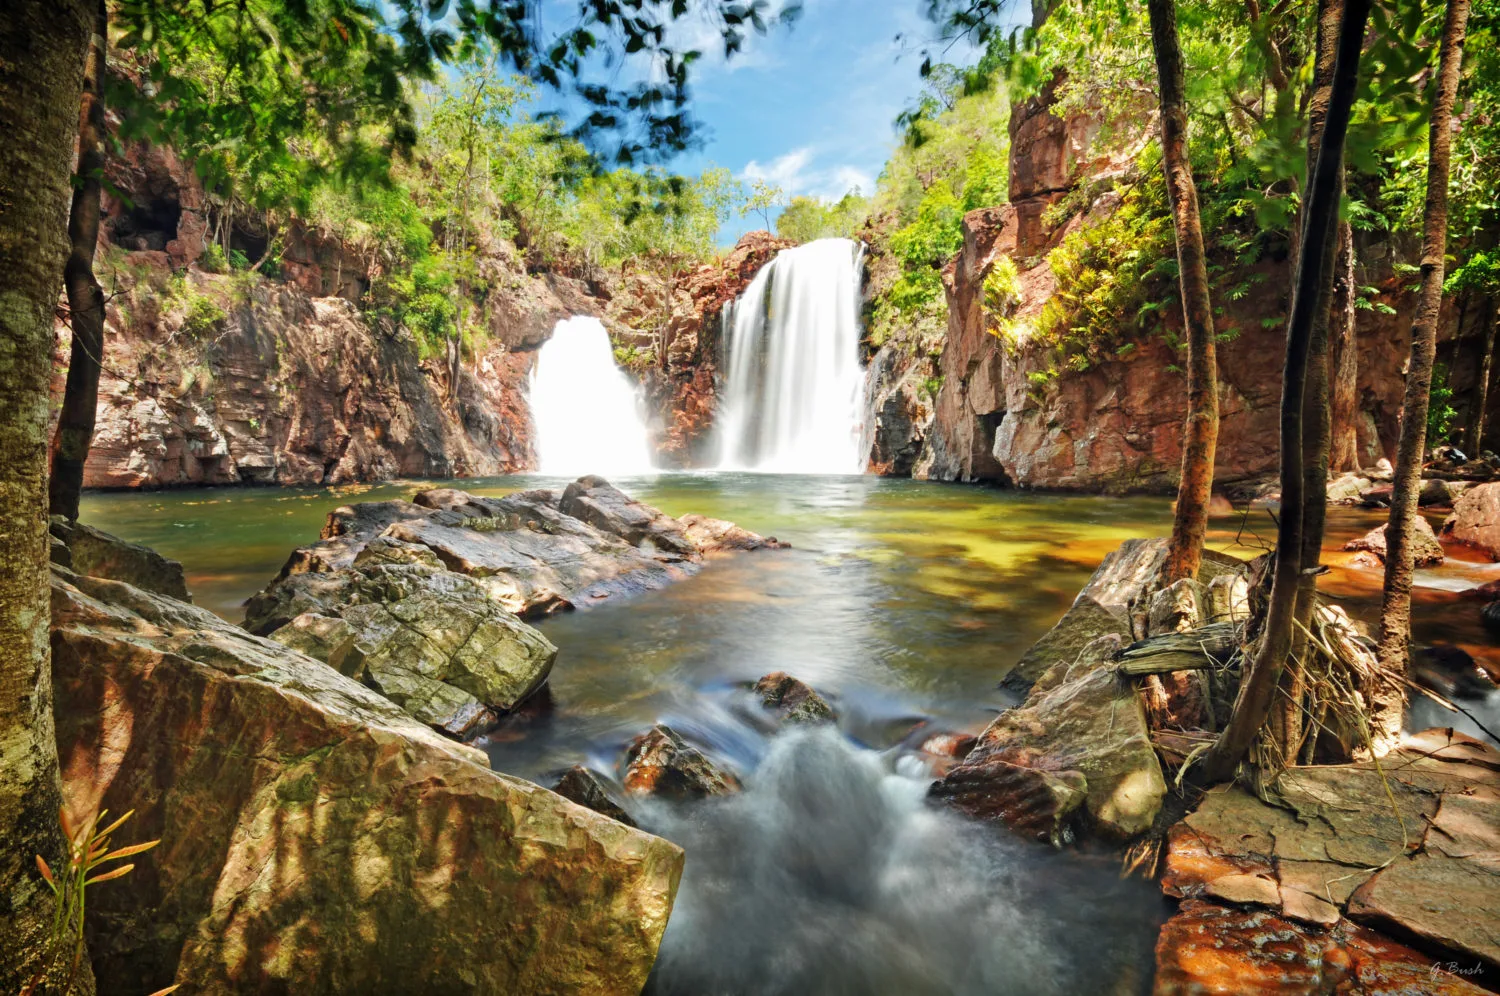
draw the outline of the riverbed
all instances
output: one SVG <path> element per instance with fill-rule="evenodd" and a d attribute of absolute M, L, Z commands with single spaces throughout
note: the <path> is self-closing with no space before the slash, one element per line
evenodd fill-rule
<path fill-rule="evenodd" d="M 554 617 L 539 625 L 560 650 L 546 697 L 480 740 L 495 768 L 544 782 L 574 762 L 613 772 L 626 742 L 656 722 L 666 722 L 744 777 L 745 794 L 684 809 L 644 806 L 642 823 L 688 848 L 687 872 L 651 989 L 658 993 L 1011 993 L 1134 992 L 1149 988 L 1152 945 L 1164 908 L 1154 883 L 1118 880 L 1116 864 L 1101 855 L 1059 855 L 935 810 L 922 802 L 931 769 L 908 748 L 918 730 L 977 731 L 1015 699 L 997 684 L 1011 663 L 1057 620 L 1099 561 L 1125 538 L 1165 533 L 1171 505 L 1163 499 L 1042 494 L 855 476 L 830 477 L 714 473 L 621 478 L 616 485 L 673 515 L 704 512 L 791 543 L 793 548 L 713 560 L 697 576 L 669 588 Z M 328 489 L 213 489 L 86 495 L 83 520 L 182 561 L 197 602 L 238 623 L 243 600 L 272 578 L 294 546 L 315 540 L 328 511 L 344 503 L 408 497 L 428 481 Z M 1500 575 L 1500 566 L 1457 561 L 1418 575 L 1417 639 L 1454 643 L 1500 667 L 1500 651 L 1479 628 L 1476 603 L 1459 600 L 1453 591 Z M 774 736 L 744 688 L 775 669 L 794 674 L 830 698 L 840 716 L 838 734 Z M 1338 546 L 1383 521 L 1378 511 L 1330 509 L 1326 587 L 1366 619 L 1378 608 L 1379 570 L 1351 568 Z M 1260 510 L 1215 518 L 1210 543 L 1248 558 L 1270 546 L 1275 524 Z M 562 482 L 535 475 L 456 482 L 488 496 Z"/>

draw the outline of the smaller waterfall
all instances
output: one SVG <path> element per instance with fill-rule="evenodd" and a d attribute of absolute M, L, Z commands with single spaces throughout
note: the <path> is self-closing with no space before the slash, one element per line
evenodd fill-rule
<path fill-rule="evenodd" d="M 853 474 L 863 471 L 860 444 L 864 373 L 859 364 L 859 304 L 863 246 L 848 239 L 824 239 L 783 251 L 759 272 L 740 299 L 724 312 L 726 371 L 722 388 L 723 414 L 720 423 L 721 467 L 787 473 Z"/>
<path fill-rule="evenodd" d="M 537 466 L 541 473 L 571 476 L 587 474 L 622 475 L 648 473 L 653 470 L 646 426 L 639 410 L 637 393 L 629 378 L 616 366 L 608 333 L 597 317 L 575 316 L 558 322 L 550 339 L 541 348 L 530 382 L 530 403 L 536 431 Z"/>

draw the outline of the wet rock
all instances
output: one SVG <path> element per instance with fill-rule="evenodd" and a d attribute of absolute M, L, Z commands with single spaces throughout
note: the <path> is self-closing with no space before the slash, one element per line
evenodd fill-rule
<path fill-rule="evenodd" d="M 917 750 L 933 756 L 961 760 L 969 754 L 977 743 L 977 737 L 971 734 L 957 733 L 946 731 L 937 731 L 920 736 Z"/>
<path fill-rule="evenodd" d="M 1372 762 L 1288 769 L 1268 791 L 1269 803 L 1233 785 L 1210 789 L 1194 812 L 1170 829 L 1162 888 L 1169 895 L 1186 898 L 1214 897 L 1268 906 L 1281 916 L 1323 926 L 1347 917 L 1422 939 L 1424 948 L 1495 968 L 1500 962 L 1500 909 L 1484 897 L 1500 894 L 1500 872 L 1492 859 L 1500 840 L 1500 752 L 1460 733 L 1432 730 L 1409 737 L 1378 766 Z M 1253 893 L 1246 891 L 1247 878 L 1259 880 Z"/>
<path fill-rule="evenodd" d="M 780 723 L 788 724 L 833 722 L 836 718 L 833 709 L 814 689 L 788 674 L 778 671 L 764 676 L 755 683 L 754 690 L 764 707 L 775 712 Z"/>
<path fill-rule="evenodd" d="M 1355 474 L 1345 474 L 1327 484 L 1327 500 L 1330 505 L 1353 505 L 1361 503 L 1361 494 L 1371 487 L 1372 483 L 1368 478 Z"/>
<path fill-rule="evenodd" d="M 51 537 L 67 547 L 66 563 L 60 563 L 56 554 L 53 561 L 84 575 L 122 581 L 143 589 L 185 601 L 191 601 L 181 563 L 167 558 L 147 547 L 129 542 L 79 522 L 69 522 L 60 516 L 53 516 L 49 526 Z"/>
<path fill-rule="evenodd" d="M 882 347 L 871 360 L 866 375 L 866 396 L 869 400 L 867 419 L 860 446 L 871 472 L 886 476 L 906 477 L 912 474 L 931 428 L 933 417 L 931 386 L 935 381 L 935 367 L 926 355 L 915 355 L 905 343 L 891 342 Z"/>
<path fill-rule="evenodd" d="M 1500 635 L 1500 599 L 1486 605 L 1480 611 L 1480 619 L 1484 626 L 1492 633 Z"/>
<path fill-rule="evenodd" d="M 1425 517 L 1418 515 L 1413 521 L 1413 543 L 1414 563 L 1415 567 L 1432 567 L 1442 565 L 1444 558 L 1442 547 L 1434 530 Z M 1372 553 L 1383 562 L 1386 555 L 1386 525 L 1380 525 L 1362 536 L 1347 542 L 1343 548 L 1347 551 L 1362 551 Z"/>
<path fill-rule="evenodd" d="M 689 513 L 678 520 L 688 538 L 703 555 L 770 549 L 787 549 L 791 544 L 781 542 L 774 537 L 762 537 L 725 520 Z"/>
<path fill-rule="evenodd" d="M 558 506 L 559 511 L 624 540 L 638 548 L 686 557 L 698 554 L 698 549 L 687 536 L 679 522 L 656 509 L 632 499 L 600 477 L 589 475 L 569 484 L 563 493 Z"/>
<path fill-rule="evenodd" d="M 1035 789 L 1041 780 L 1059 803 L 1073 799 L 1073 789 L 1082 788 L 1084 809 L 1091 825 L 1107 836 L 1127 839 L 1150 827 L 1167 789 L 1150 738 L 1143 706 L 1134 686 L 1117 675 L 1109 665 L 1123 643 L 1116 633 L 1093 640 L 1074 661 L 1055 664 L 1033 686 L 1025 702 L 1000 714 L 980 735 L 973 751 L 942 780 L 957 794 L 981 793 L 987 777 L 994 780 L 995 812 L 1002 815 L 1015 807 L 1008 794 L 1014 787 L 1009 769 L 1018 766 L 1046 774 L 1046 779 L 1033 779 L 1028 787 Z M 1083 783 L 1055 773 L 1071 771 L 1084 777 Z M 951 790 L 934 789 L 939 796 Z"/>
<path fill-rule="evenodd" d="M 1070 823 L 1075 812 L 1084 804 L 1087 794 L 1087 780 L 1080 771 L 1042 766 L 1055 763 L 1025 751 L 1008 752 L 994 751 L 981 758 L 970 757 L 966 762 L 951 769 L 930 787 L 930 795 L 977 819 L 1001 823 L 1020 835 L 1059 846 L 1071 839 Z"/>
<path fill-rule="evenodd" d="M 1414 656 L 1412 663 L 1412 679 L 1449 699 L 1473 700 L 1482 698 L 1496 688 L 1496 683 L 1466 650 L 1455 645 L 1439 645 L 1424 648 Z M 1500 610 L 1494 614 L 1500 618 Z"/>
<path fill-rule="evenodd" d="M 567 799 L 627 826 L 636 827 L 636 821 L 614 800 L 610 789 L 601 775 L 580 765 L 575 765 L 564 772 L 553 787 L 553 791 Z"/>
<path fill-rule="evenodd" d="M 1382 996 L 1399 993 L 1421 993 L 1430 996 L 1477 996 L 1487 991 L 1414 950 L 1346 920 L 1324 931 L 1282 918 L 1265 909 L 1242 909 L 1191 899 L 1162 927 L 1157 944 L 1154 996 L 1184 996 L 1207 993 L 1261 994 L 1265 996 L 1302 996 L 1313 993 L 1338 993 L 1350 996 Z"/>
<path fill-rule="evenodd" d="M 659 724 L 631 742 L 625 757 L 624 788 L 630 794 L 651 795 L 674 800 L 688 800 L 733 793 L 740 789 L 739 780 L 731 773 L 720 768 L 698 749 L 690 745 L 670 727 Z"/>
<path fill-rule="evenodd" d="M 180 982 L 211 996 L 250 992 L 407 992 L 418 979 L 423 992 L 640 992 L 669 916 L 684 859 L 679 847 L 598 815 L 540 787 L 488 769 L 483 753 L 440 736 L 386 699 L 322 663 L 226 623 L 205 610 L 121 583 L 57 572 L 54 576 L 52 610 L 55 711 L 64 795 L 78 813 L 137 811 L 126 829 L 132 840 L 161 839 L 132 874 L 90 894 L 89 952 L 98 978 L 146 991 Z"/>
<path fill-rule="evenodd" d="M 1444 541 L 1465 545 L 1485 553 L 1493 560 L 1500 561 L 1500 482 L 1479 485 L 1468 490 L 1455 502 L 1453 511 L 1444 522 L 1441 532 Z"/>

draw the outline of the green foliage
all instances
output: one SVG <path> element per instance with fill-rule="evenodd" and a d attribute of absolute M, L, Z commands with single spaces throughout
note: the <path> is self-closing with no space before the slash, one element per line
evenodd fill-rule
<path fill-rule="evenodd" d="M 1458 413 L 1452 402 L 1454 392 L 1449 382 L 1446 364 L 1436 363 L 1433 368 L 1430 391 L 1427 427 L 1427 440 L 1429 447 L 1448 442 L 1457 421 Z"/>
<path fill-rule="evenodd" d="M 222 307 L 210 297 L 185 288 L 183 298 L 185 307 L 181 327 L 182 332 L 191 338 L 200 339 L 217 329 L 228 317 Z"/>
<path fill-rule="evenodd" d="M 742 218 L 751 214 L 760 215 L 767 230 L 771 230 L 771 212 L 785 205 L 784 191 L 778 186 L 768 184 L 756 178 L 752 182 L 749 194 L 740 210 Z"/>
<path fill-rule="evenodd" d="M 446 258 L 438 253 L 415 258 L 409 269 L 393 271 L 372 290 L 372 295 L 377 302 L 377 313 L 385 314 L 410 331 L 416 339 L 419 356 L 424 359 L 441 354 L 445 344 L 457 331 L 458 309 L 454 299 L 454 276 Z"/>
<path fill-rule="evenodd" d="M 858 189 L 848 192 L 836 202 L 826 202 L 816 198 L 802 196 L 794 197 L 776 219 L 776 232 L 780 237 L 803 243 L 825 238 L 853 238 L 869 216 L 870 202 Z"/>
<path fill-rule="evenodd" d="M 228 265 L 223 246 L 216 242 L 206 246 L 198 261 L 200 268 L 207 272 L 216 274 L 225 272 Z"/>

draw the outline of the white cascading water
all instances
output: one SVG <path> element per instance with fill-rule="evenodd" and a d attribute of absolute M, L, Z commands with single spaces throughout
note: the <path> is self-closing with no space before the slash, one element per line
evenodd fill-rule
<path fill-rule="evenodd" d="M 782 251 L 760 271 L 740 299 L 724 311 L 726 373 L 722 388 L 723 413 L 719 423 L 721 469 L 786 473 L 854 474 L 864 470 L 859 444 L 865 376 L 859 362 L 859 306 L 863 245 L 848 239 L 824 239 Z"/>
<path fill-rule="evenodd" d="M 568 476 L 589 474 L 620 475 L 650 473 L 653 469 L 646 425 L 640 413 L 636 389 L 624 372 L 616 366 L 608 333 L 597 317 L 575 316 L 558 322 L 550 339 L 541 348 L 530 382 L 530 403 L 536 431 L 537 466 L 541 473 Z"/>

